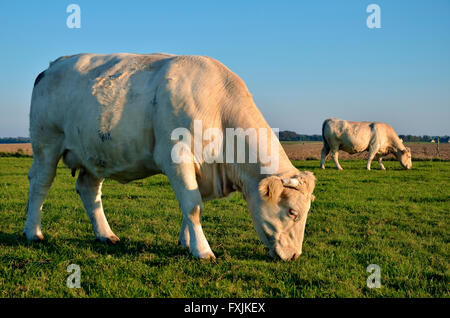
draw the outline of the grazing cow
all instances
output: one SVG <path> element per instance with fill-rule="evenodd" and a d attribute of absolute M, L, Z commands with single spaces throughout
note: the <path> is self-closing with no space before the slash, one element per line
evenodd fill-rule
<path fill-rule="evenodd" d="M 376 158 L 381 169 L 386 170 L 382 162 L 382 157 L 389 154 L 394 154 L 398 160 L 405 169 L 411 169 L 412 165 L 410 149 L 404 146 L 403 143 L 390 125 L 379 122 L 355 122 L 332 118 L 324 121 L 322 127 L 323 146 L 321 154 L 321 168 L 325 170 L 325 158 L 330 152 L 337 169 L 343 170 L 338 161 L 338 155 L 339 149 L 352 154 L 368 151 L 369 155 L 366 169 L 370 171 L 372 159 Z"/>
<path fill-rule="evenodd" d="M 107 177 L 123 183 L 161 173 L 167 175 L 178 201 L 183 217 L 178 243 L 190 248 L 190 252 L 197 258 L 215 258 L 204 233 L 200 222 L 203 201 L 225 196 L 236 190 L 241 191 L 247 202 L 256 231 L 261 241 L 268 247 L 270 255 L 285 260 L 295 260 L 301 253 L 306 220 L 314 196 L 315 178 L 311 172 L 301 172 L 292 165 L 276 137 L 256 106 L 244 82 L 226 67 L 212 58 L 200 56 L 180 56 L 164 54 L 139 55 L 135 54 L 81 54 L 59 58 L 37 77 L 32 96 L 30 115 L 30 129 L 34 158 L 28 177 L 30 182 L 27 219 L 24 232 L 28 240 L 42 240 L 41 223 L 41 208 L 56 173 L 57 164 L 61 157 L 74 176 L 79 169 L 76 187 L 93 227 L 96 239 L 114 244 L 120 240 L 112 231 L 104 214 L 101 198 L 102 181 Z M 251 141 L 258 140 L 258 146 L 270 139 L 266 150 L 270 160 L 227 162 L 198 160 L 196 152 L 184 153 L 189 160 L 174 160 L 173 152 L 180 145 L 182 140 L 173 140 L 174 132 L 187 131 L 196 136 L 196 122 L 202 123 L 200 133 L 210 133 L 212 128 L 222 132 L 233 128 L 256 132 L 256 140 L 246 136 L 242 139 L 250 154 Z M 272 172 L 264 174 L 264 168 L 277 162 Z M 232 145 L 227 150 L 227 154 L 240 156 Z M 238 136 L 227 134 L 223 141 L 229 141 Z M 200 146 L 209 140 L 201 139 Z"/>

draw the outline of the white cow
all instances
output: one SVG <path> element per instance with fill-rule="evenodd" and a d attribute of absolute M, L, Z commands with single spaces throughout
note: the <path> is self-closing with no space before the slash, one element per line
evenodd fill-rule
<path fill-rule="evenodd" d="M 223 132 L 226 128 L 257 128 L 270 129 L 241 79 L 216 60 L 200 56 L 179 56 L 164 54 L 139 55 L 135 54 L 81 54 L 58 58 L 36 78 L 31 101 L 30 128 L 34 158 L 29 174 L 30 185 L 28 204 L 28 216 L 24 231 L 29 240 L 42 240 L 41 223 L 42 205 L 54 178 L 57 164 L 61 157 L 74 174 L 79 170 L 76 187 L 92 224 L 96 238 L 101 241 L 115 243 L 120 240 L 112 231 L 104 215 L 101 198 L 101 188 L 104 178 L 111 178 L 123 183 L 161 173 L 168 176 L 183 215 L 179 241 L 184 246 L 189 247 L 192 254 L 199 258 L 215 258 L 204 234 L 200 221 L 202 201 L 225 196 L 236 190 L 241 191 L 248 204 L 257 234 L 272 256 L 287 260 L 296 259 L 301 253 L 306 220 L 312 199 L 316 180 L 311 172 L 299 172 L 290 162 L 277 139 L 267 150 L 278 160 L 278 167 L 273 173 L 264 175 L 260 170 L 269 163 L 259 160 L 253 163 L 189 161 L 174 162 L 171 152 L 180 141 L 172 139 L 174 128 L 184 128 L 193 133 L 194 122 L 201 121 L 203 133 L 209 128 L 217 128 Z M 244 141 L 250 145 L 249 138 Z"/>
<path fill-rule="evenodd" d="M 394 154 L 401 164 L 406 169 L 411 169 L 412 165 L 410 149 L 404 146 L 401 140 L 390 125 L 379 122 L 355 122 L 332 118 L 324 121 L 322 127 L 323 146 L 321 154 L 321 168 L 325 170 L 325 158 L 330 152 L 337 169 L 343 170 L 338 161 L 338 155 L 339 149 L 351 154 L 369 151 L 367 166 L 368 171 L 371 167 L 371 162 L 375 157 L 378 161 L 381 169 L 386 170 L 382 162 L 382 157 L 389 154 Z"/>

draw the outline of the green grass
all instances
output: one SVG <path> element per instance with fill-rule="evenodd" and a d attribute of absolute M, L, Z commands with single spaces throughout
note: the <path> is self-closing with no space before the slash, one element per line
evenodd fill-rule
<path fill-rule="evenodd" d="M 24 155 L 23 151 L 18 151 L 14 153 L 6 152 L 0 152 L 0 157 L 8 157 L 25 158 L 30 158 L 33 156 L 25 154 Z M 20 148 L 19 150 L 21 150 Z"/>
<path fill-rule="evenodd" d="M 412 171 L 402 170 L 398 162 L 385 162 L 387 171 L 374 170 L 366 172 L 364 160 L 342 161 L 343 171 L 335 171 L 329 161 L 327 170 L 318 169 L 319 161 L 299 161 L 293 163 L 300 169 L 313 171 L 317 177 L 316 198 L 309 215 L 302 256 L 295 262 L 273 261 L 256 235 L 245 202 L 240 194 L 206 203 L 203 218 L 204 231 L 217 257 L 217 262 L 199 261 L 192 258 L 187 251 L 176 245 L 181 218 L 177 202 L 166 177 L 156 176 L 124 185 L 111 181 L 106 181 L 103 188 L 104 207 L 112 229 L 121 239 L 120 245 L 112 246 L 94 242 L 90 222 L 74 189 L 74 181 L 69 170 L 60 165 L 56 179 L 45 202 L 42 225 L 45 238 L 44 243 L 29 243 L 22 236 L 28 187 L 27 174 L 32 158 L 0 158 L 0 297 L 304 297 L 449 297 L 449 266 L 450 162 L 415 162 Z M 73 263 L 81 266 L 81 289 L 66 288 L 67 266 Z M 381 289 L 366 288 L 367 266 L 374 263 L 381 267 Z"/>

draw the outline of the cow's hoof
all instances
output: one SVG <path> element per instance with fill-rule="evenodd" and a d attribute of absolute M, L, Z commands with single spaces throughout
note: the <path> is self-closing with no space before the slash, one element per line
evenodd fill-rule
<path fill-rule="evenodd" d="M 25 233 L 23 233 L 27 240 L 33 242 L 40 242 L 44 240 L 44 237 L 42 233 L 30 234 L 28 234 L 24 232 Z"/>
<path fill-rule="evenodd" d="M 183 242 L 180 240 L 178 240 L 178 246 L 180 246 L 184 248 L 189 248 L 189 244 L 185 242 Z"/>
<path fill-rule="evenodd" d="M 120 240 L 117 236 L 113 234 L 113 235 L 106 237 L 96 237 L 95 240 L 96 242 L 100 242 L 109 244 L 114 245 L 121 241 Z"/>
<path fill-rule="evenodd" d="M 213 252 L 211 251 L 206 251 L 208 252 L 199 253 L 197 257 L 196 255 L 196 258 L 207 260 L 213 260 L 213 262 L 216 258 Z"/>

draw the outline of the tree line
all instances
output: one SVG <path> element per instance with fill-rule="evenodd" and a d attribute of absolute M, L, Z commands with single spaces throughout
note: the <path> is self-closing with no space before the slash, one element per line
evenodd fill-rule
<path fill-rule="evenodd" d="M 399 139 L 400 138 L 405 142 L 431 142 L 433 139 L 436 143 L 437 142 L 437 138 L 439 138 L 439 141 L 444 143 L 448 143 L 450 139 L 450 136 L 431 136 L 425 135 L 421 136 L 405 135 L 399 135 Z"/>
<path fill-rule="evenodd" d="M 312 134 L 314 135 L 298 134 L 293 131 L 284 131 L 279 131 L 279 141 L 322 141 L 322 135 Z M 398 135 L 404 142 L 431 142 L 433 139 L 436 143 L 438 137 L 442 143 L 448 143 L 450 139 L 450 136 L 432 136 L 425 135 L 421 136 L 407 135 Z M 0 139 L 0 144 L 17 143 L 27 143 L 31 142 L 30 137 L 4 137 Z"/>
<path fill-rule="evenodd" d="M 279 140 L 282 141 L 322 141 L 322 136 L 315 134 L 311 135 L 299 134 L 293 131 L 284 131 L 279 131 Z M 425 135 L 421 136 L 407 135 L 398 135 L 404 142 L 431 142 L 433 139 L 436 143 L 439 137 L 439 141 L 443 143 L 448 143 L 450 139 L 450 136 L 444 135 L 446 136 L 431 136 Z"/>
<path fill-rule="evenodd" d="M 279 134 L 279 140 L 282 141 L 322 141 L 322 137 L 323 136 L 314 134 L 315 135 L 297 134 L 296 132 L 290 131 L 280 131 Z"/>
<path fill-rule="evenodd" d="M 2 137 L 4 138 L 0 138 L 0 144 L 18 143 L 30 143 L 31 141 L 32 140 L 28 137 Z"/>

